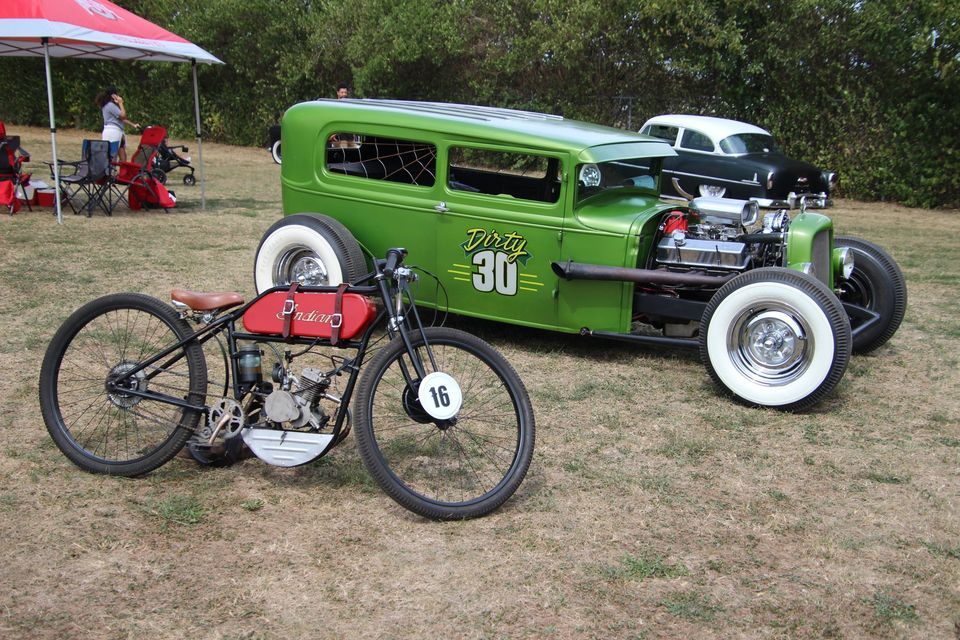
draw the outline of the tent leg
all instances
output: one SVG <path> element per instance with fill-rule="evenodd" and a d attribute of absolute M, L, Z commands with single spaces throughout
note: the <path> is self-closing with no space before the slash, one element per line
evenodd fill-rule
<path fill-rule="evenodd" d="M 198 151 L 198 161 L 200 177 L 201 195 L 201 209 L 205 211 L 205 180 L 202 153 L 202 140 L 197 78 L 197 64 L 195 59 L 191 59 L 192 75 L 194 95 L 196 136 Z"/>
<path fill-rule="evenodd" d="M 59 178 L 59 168 L 56 141 L 56 130 L 54 116 L 54 108 L 49 53 L 49 43 L 47 37 L 42 38 L 44 50 L 45 69 L 47 90 L 49 118 L 50 123 L 52 154 L 52 163 L 55 185 L 55 200 L 56 216 L 58 224 L 62 224 L 61 198 Z"/>

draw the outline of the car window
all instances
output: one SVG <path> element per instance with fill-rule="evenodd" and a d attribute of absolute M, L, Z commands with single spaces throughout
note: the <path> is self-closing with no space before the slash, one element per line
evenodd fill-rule
<path fill-rule="evenodd" d="M 553 203 L 559 199 L 558 159 L 535 154 L 452 146 L 449 151 L 448 186 L 453 190 L 500 196 L 506 195 L 519 199 Z"/>
<path fill-rule="evenodd" d="M 653 195 L 658 195 L 658 179 L 661 167 L 659 158 L 636 158 L 610 161 L 606 162 L 581 164 L 577 168 L 578 185 L 576 197 L 578 203 L 585 199 L 598 194 L 618 190 L 635 189 Z"/>
<path fill-rule="evenodd" d="M 364 178 L 429 187 L 435 183 L 436 163 L 436 145 L 424 142 L 365 135 L 355 132 L 336 132 L 327 139 L 326 168 L 329 172 Z"/>
<path fill-rule="evenodd" d="M 653 124 L 651 125 L 647 125 L 641 132 L 641 133 L 668 141 L 672 146 L 675 142 L 679 131 L 679 127 L 659 124 Z"/>
<path fill-rule="evenodd" d="M 781 153 L 780 148 L 772 136 L 764 134 L 736 134 L 721 140 L 720 145 L 721 150 L 727 154 L 760 153 Z"/>
<path fill-rule="evenodd" d="M 703 134 L 694 130 L 686 129 L 683 134 L 680 146 L 685 149 L 704 151 L 714 151 L 714 146 L 710 138 Z"/>

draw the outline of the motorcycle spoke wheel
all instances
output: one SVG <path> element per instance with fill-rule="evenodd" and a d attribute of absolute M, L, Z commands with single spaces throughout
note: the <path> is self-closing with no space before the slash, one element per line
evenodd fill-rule
<path fill-rule="evenodd" d="M 79 309 L 61 327 L 48 349 L 41 372 L 40 389 L 41 407 L 48 431 L 62 452 L 80 467 L 92 472 L 134 476 L 149 472 L 169 460 L 183 445 L 197 425 L 201 414 L 139 394 L 159 394 L 201 406 L 206 390 L 206 370 L 201 346 L 190 344 L 136 373 L 128 376 L 143 361 L 189 335 L 190 330 L 170 307 L 155 299 L 136 294 L 120 294 L 99 299 Z"/>
<path fill-rule="evenodd" d="M 414 512 L 431 519 L 462 519 L 484 515 L 499 507 L 515 492 L 530 465 L 534 442 L 534 418 L 528 395 L 515 371 L 498 352 L 480 339 L 457 330 L 434 328 L 425 330 L 437 366 L 432 366 L 421 336 L 412 341 L 428 374 L 439 370 L 455 380 L 463 400 L 455 416 L 448 419 L 435 419 L 421 406 L 417 387 L 408 384 L 404 371 L 414 372 L 405 346 L 399 338 L 386 346 L 371 362 L 359 387 L 356 430 L 362 458 L 379 485 L 397 502 Z"/>

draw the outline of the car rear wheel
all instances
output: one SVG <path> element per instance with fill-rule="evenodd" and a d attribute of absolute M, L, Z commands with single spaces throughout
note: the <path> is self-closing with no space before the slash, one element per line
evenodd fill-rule
<path fill-rule="evenodd" d="M 254 275 L 256 288 L 258 293 L 275 286 L 286 285 L 296 281 L 305 286 L 327 285 L 335 286 L 343 282 L 354 282 L 367 273 L 366 264 L 361 248 L 350 232 L 339 222 L 329 217 L 316 214 L 298 214 L 283 218 L 272 225 L 262 237 L 256 253 Z"/>
<path fill-rule="evenodd" d="M 281 154 L 281 140 L 276 140 L 272 145 L 270 151 L 274 162 L 279 165 L 282 159 Z"/>
<path fill-rule="evenodd" d="M 898 329 L 904 316 L 907 300 L 907 293 L 905 279 L 899 267 L 892 257 L 876 244 L 858 238 L 842 236 L 835 238 L 835 247 L 847 247 L 854 252 L 854 268 L 850 277 L 837 282 L 840 300 L 866 308 L 880 315 L 879 322 L 853 337 L 853 352 L 858 353 L 867 353 L 886 343 Z M 857 320 L 853 320 L 855 330 Z"/>
<path fill-rule="evenodd" d="M 745 404 L 795 411 L 807 409 L 832 391 L 845 372 L 851 353 L 850 325 L 839 301 L 827 287 L 812 277 L 797 271 L 779 268 L 762 268 L 740 275 L 723 286 L 709 302 L 701 320 L 700 351 L 702 361 L 715 382 Z"/>

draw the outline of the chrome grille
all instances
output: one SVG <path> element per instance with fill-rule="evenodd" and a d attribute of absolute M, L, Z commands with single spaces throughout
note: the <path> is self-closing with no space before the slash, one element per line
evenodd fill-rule
<path fill-rule="evenodd" d="M 831 233 L 827 230 L 823 230 L 814 235 L 812 250 L 813 272 L 816 278 L 820 280 L 829 287 L 830 285 L 830 275 L 832 266 L 831 253 Z"/>

